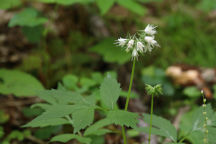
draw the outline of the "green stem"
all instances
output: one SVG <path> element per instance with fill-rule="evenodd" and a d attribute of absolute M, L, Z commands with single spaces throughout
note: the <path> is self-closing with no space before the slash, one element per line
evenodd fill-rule
<path fill-rule="evenodd" d="M 133 80 L 135 68 L 135 64 L 136 60 L 134 58 L 133 63 L 132 70 L 131 74 L 130 83 L 128 91 L 128 93 L 125 106 L 125 110 L 127 111 L 130 97 L 131 91 Z"/>
<path fill-rule="evenodd" d="M 129 87 L 128 92 L 128 93 L 125 106 L 125 111 L 127 111 L 130 98 L 131 91 L 132 87 L 133 80 L 135 68 L 136 59 L 134 59 L 133 62 L 132 70 L 131 74 Z M 125 133 L 125 129 L 123 125 L 122 128 L 122 136 L 124 140 L 124 144 L 127 144 L 126 134 Z"/>
<path fill-rule="evenodd" d="M 127 144 L 127 140 L 125 132 L 125 129 L 123 125 L 122 128 L 122 134 L 124 142 L 124 144 Z"/>
<path fill-rule="evenodd" d="M 191 131 L 187 133 L 184 137 L 179 140 L 179 143 L 181 143 L 191 134 L 192 130 Z"/>
<path fill-rule="evenodd" d="M 153 108 L 154 100 L 154 95 L 152 95 L 151 104 L 151 112 L 150 123 L 149 136 L 149 144 L 150 144 L 151 140 L 151 136 L 152 124 Z"/>

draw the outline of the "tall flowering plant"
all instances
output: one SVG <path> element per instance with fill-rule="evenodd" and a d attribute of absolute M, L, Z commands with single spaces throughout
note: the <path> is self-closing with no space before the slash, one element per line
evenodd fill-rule
<path fill-rule="evenodd" d="M 133 80 L 134 75 L 135 67 L 136 60 L 138 60 L 139 55 L 147 52 L 151 52 L 155 47 L 160 47 L 158 43 L 155 39 L 155 34 L 157 33 L 156 28 L 156 26 L 149 24 L 148 24 L 145 29 L 140 31 L 133 36 L 129 36 L 125 38 L 119 38 L 116 43 L 119 46 L 124 48 L 126 52 L 130 52 L 133 62 L 132 70 L 131 75 L 129 88 L 125 106 L 125 111 L 127 111 L 130 98 L 131 91 Z M 151 110 L 151 118 L 149 134 L 149 142 L 150 144 L 151 136 L 152 119 L 153 111 L 153 102 L 154 92 L 150 95 L 152 95 Z M 146 88 L 151 88 L 147 90 L 149 91 L 160 91 L 159 94 L 162 91 L 160 86 L 159 85 L 155 87 L 146 86 L 148 87 Z M 126 136 L 125 133 L 125 129 L 123 125 L 122 127 L 122 135 L 124 140 L 124 144 L 128 143 L 127 142 Z"/>

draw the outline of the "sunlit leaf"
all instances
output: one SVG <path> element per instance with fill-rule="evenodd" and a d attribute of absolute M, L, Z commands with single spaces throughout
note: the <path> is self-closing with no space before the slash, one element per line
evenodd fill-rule
<path fill-rule="evenodd" d="M 43 90 L 44 89 L 40 82 L 35 78 L 29 74 L 20 71 L 14 70 L 0 69 L 0 93 L 5 94 L 13 94 L 17 96 L 35 96 L 37 91 L 39 90 Z"/>
<path fill-rule="evenodd" d="M 47 20 L 46 18 L 39 16 L 39 12 L 35 9 L 31 8 L 27 8 L 25 9 L 19 13 L 15 14 L 13 18 L 11 19 L 9 23 L 9 27 L 18 26 L 23 26 L 34 27 L 45 23 Z"/>

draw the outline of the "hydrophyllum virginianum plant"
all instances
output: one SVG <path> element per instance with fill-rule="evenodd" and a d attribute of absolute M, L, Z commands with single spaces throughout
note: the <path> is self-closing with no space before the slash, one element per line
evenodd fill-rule
<path fill-rule="evenodd" d="M 126 38 L 121 38 L 117 40 L 117 44 L 122 47 L 128 52 L 131 52 L 133 63 L 129 87 L 126 100 L 125 108 L 124 110 L 118 109 L 117 101 L 120 96 L 122 91 L 118 82 L 110 75 L 101 80 L 97 77 L 95 82 L 100 84 L 100 88 L 93 88 L 89 80 L 81 82 L 87 84 L 88 89 L 83 85 L 76 86 L 77 78 L 72 77 L 65 83 L 69 85 L 71 80 L 72 87 L 77 87 L 73 90 L 68 90 L 66 85 L 60 83 L 57 89 L 38 91 L 37 96 L 45 102 L 35 104 L 31 107 L 38 107 L 45 111 L 23 127 L 36 127 L 59 126 L 72 126 L 66 134 L 65 132 L 53 137 L 50 141 L 52 142 L 56 141 L 64 143 L 74 139 L 83 144 L 96 144 L 95 139 L 109 133 L 119 133 L 123 135 L 124 144 L 128 143 L 127 142 L 125 127 L 128 127 L 137 132 L 149 133 L 149 144 L 151 140 L 151 134 L 153 134 L 168 138 L 173 142 L 169 144 L 181 144 L 186 139 L 190 139 L 192 134 L 203 134 L 203 129 L 205 133 L 204 139 L 209 139 L 204 143 L 215 144 L 213 133 L 216 132 L 216 113 L 212 110 L 211 106 L 204 103 L 203 107 L 198 109 L 194 114 L 194 118 L 191 122 L 191 127 L 186 126 L 189 129 L 178 137 L 176 128 L 167 120 L 153 114 L 153 108 L 154 96 L 162 94 L 161 86 L 159 85 L 154 86 L 146 85 L 147 93 L 152 96 L 151 105 L 151 114 L 144 113 L 141 118 L 149 125 L 145 127 L 137 127 L 139 114 L 127 111 L 130 98 L 135 68 L 135 62 L 137 61 L 140 54 L 151 51 L 155 47 L 159 46 L 154 37 L 156 33 L 155 26 L 149 25 L 142 31 L 140 31 L 132 37 L 130 36 Z M 108 127 L 114 124 L 122 127 L 122 133 L 117 127 Z M 99 115 L 100 119 L 95 122 L 95 111 Z"/>
<path fill-rule="evenodd" d="M 131 75 L 129 88 L 128 91 L 128 95 L 126 100 L 125 109 L 127 111 L 130 97 L 133 80 L 135 67 L 135 64 L 138 59 L 139 55 L 147 52 L 151 52 L 154 47 L 159 47 L 159 45 L 155 39 L 156 30 L 156 26 L 155 26 L 148 24 L 146 28 L 145 29 L 140 31 L 136 34 L 133 36 L 129 36 L 126 38 L 119 38 L 116 43 L 119 46 L 124 48 L 126 52 L 131 52 L 133 63 Z M 150 144 L 151 138 L 151 129 L 152 123 L 153 105 L 153 98 L 156 93 L 159 94 L 163 93 L 162 92 L 160 85 L 159 85 L 155 87 L 154 88 L 149 85 L 146 86 L 148 87 L 146 87 L 149 94 L 152 95 L 151 108 L 151 118 L 149 134 L 149 144 Z M 124 126 L 122 126 L 122 135 L 124 140 L 124 144 L 126 144 L 127 143 Z"/>
<path fill-rule="evenodd" d="M 65 88 L 64 85 L 59 85 L 58 89 L 38 91 L 37 96 L 45 101 L 47 103 L 38 103 L 33 105 L 32 107 L 38 107 L 44 110 L 44 112 L 23 127 L 44 127 L 48 126 L 71 125 L 72 127 L 73 133 L 66 133 L 58 135 L 52 138 L 50 142 L 57 141 L 65 143 L 70 140 L 75 139 L 81 143 L 90 144 L 90 143 L 94 144 L 94 136 L 101 136 L 107 133 L 114 132 L 109 129 L 103 128 L 104 127 L 113 124 L 122 126 L 122 133 L 124 141 L 125 144 L 127 143 L 124 126 L 133 128 L 137 128 L 138 119 L 139 115 L 137 113 L 127 112 L 130 97 L 134 74 L 135 67 L 135 63 L 138 59 L 139 54 L 150 51 L 155 47 L 160 45 L 155 41 L 154 36 L 156 33 L 155 27 L 149 24 L 145 29 L 139 32 L 135 35 L 133 37 L 129 37 L 125 39 L 121 38 L 117 40 L 117 44 L 124 48 L 128 52 L 132 52 L 132 57 L 133 63 L 131 77 L 125 106 L 125 110 L 121 110 L 118 108 L 117 101 L 120 95 L 121 91 L 120 85 L 117 80 L 108 75 L 101 84 L 99 90 L 93 90 L 89 96 L 88 93 L 83 93 L 79 90 L 75 91 L 70 91 Z M 99 111 L 99 115 L 100 113 L 102 118 L 94 123 L 94 116 L 95 111 Z M 159 86 L 155 87 L 149 87 L 149 93 L 153 96 L 156 91 L 158 91 Z M 115 132 L 120 133 L 118 130 L 114 130 Z"/>

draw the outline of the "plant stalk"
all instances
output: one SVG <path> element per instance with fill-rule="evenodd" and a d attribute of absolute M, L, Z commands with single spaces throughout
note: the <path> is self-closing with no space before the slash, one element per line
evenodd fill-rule
<path fill-rule="evenodd" d="M 135 67 L 136 59 L 134 59 L 133 62 L 132 70 L 131 74 L 129 87 L 128 92 L 128 93 L 125 105 L 125 111 L 127 111 L 130 98 L 130 97 L 132 86 L 134 75 Z M 127 144 L 127 140 L 125 132 L 125 129 L 123 125 L 122 128 L 122 136 L 124 140 L 124 144 Z"/>
<path fill-rule="evenodd" d="M 150 144 L 151 140 L 151 136 L 152 124 L 153 108 L 154 100 L 154 95 L 152 95 L 151 104 L 151 112 L 150 123 L 149 136 L 149 140 L 148 138 L 149 142 L 148 144 Z"/>
<path fill-rule="evenodd" d="M 128 93 L 125 106 L 125 110 L 127 111 L 130 98 L 130 97 L 132 86 L 134 75 L 135 67 L 136 59 L 134 59 L 133 62 L 132 70 L 131 74 L 129 87 L 128 92 Z"/>
<path fill-rule="evenodd" d="M 125 129 L 123 125 L 122 128 L 122 135 L 124 142 L 124 144 L 127 144 L 127 137 L 126 139 Z"/>

